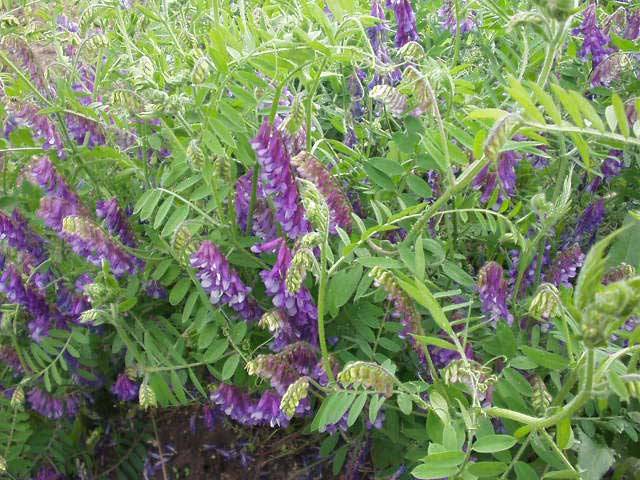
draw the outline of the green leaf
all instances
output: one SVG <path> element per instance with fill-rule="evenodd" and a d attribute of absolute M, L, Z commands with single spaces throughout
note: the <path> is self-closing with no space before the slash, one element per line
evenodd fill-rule
<path fill-rule="evenodd" d="M 527 81 L 526 83 L 529 88 L 534 92 L 539 103 L 544 107 L 545 111 L 553 121 L 555 123 L 559 125 L 562 123 L 562 116 L 560 111 L 550 95 L 540 86 L 536 83 L 532 81 Z"/>
<path fill-rule="evenodd" d="M 327 297 L 330 303 L 330 309 L 335 315 L 341 307 L 347 303 L 355 291 L 362 276 L 363 271 L 363 267 L 357 264 L 355 267 L 347 269 L 341 270 L 331 278 L 328 289 Z"/>
<path fill-rule="evenodd" d="M 369 420 L 371 423 L 375 423 L 380 409 L 386 400 L 384 396 L 374 395 L 370 398 L 369 409 Z"/>
<path fill-rule="evenodd" d="M 157 230 L 163 223 L 165 219 L 172 207 L 174 202 L 174 197 L 170 196 L 164 200 L 164 201 L 158 209 L 156 213 L 155 220 L 154 218 L 153 228 Z"/>
<path fill-rule="evenodd" d="M 405 172 L 404 168 L 398 163 L 394 161 L 379 157 L 369 158 L 368 162 L 376 168 L 390 177 L 397 176 L 402 176 Z"/>
<path fill-rule="evenodd" d="M 436 323 L 441 329 L 451 336 L 455 335 L 452 328 L 441 307 L 437 300 L 423 283 L 416 280 L 412 284 L 400 279 L 398 281 L 402 289 L 420 304 L 428 310 Z"/>
<path fill-rule="evenodd" d="M 412 414 L 413 407 L 413 403 L 410 395 L 403 393 L 397 394 L 397 402 L 400 409 L 403 414 L 408 415 Z"/>
<path fill-rule="evenodd" d="M 226 352 L 228 345 L 228 341 L 225 337 L 214 341 L 213 342 L 202 356 L 201 361 L 205 363 L 211 364 L 217 361 Z"/>
<path fill-rule="evenodd" d="M 569 362 L 566 358 L 557 354 L 549 352 L 539 349 L 527 346 L 520 346 L 521 351 L 530 359 L 538 365 L 551 370 L 561 370 L 567 368 Z"/>
<path fill-rule="evenodd" d="M 457 469 L 456 467 L 448 467 L 432 466 L 428 464 L 423 464 L 417 466 L 411 473 L 415 478 L 427 480 L 431 479 L 435 479 L 448 478 L 452 476 L 456 473 Z"/>
<path fill-rule="evenodd" d="M 615 462 L 615 451 L 602 444 L 598 443 L 588 435 L 580 431 L 580 445 L 578 451 L 578 465 L 582 471 L 582 480 L 600 480 L 602 477 Z"/>
<path fill-rule="evenodd" d="M 169 296 L 169 300 L 170 304 L 174 306 L 178 304 L 183 300 L 191 285 L 191 278 L 182 278 L 179 282 L 174 285 L 170 292 Z"/>
<path fill-rule="evenodd" d="M 514 469 L 518 480 L 539 480 L 539 476 L 535 470 L 528 464 L 524 462 L 515 462 Z"/>
<path fill-rule="evenodd" d="M 541 124 L 546 124 L 544 117 L 540 112 L 526 90 L 521 83 L 511 76 L 508 79 L 510 87 L 505 90 L 523 107 L 527 115 Z"/>
<path fill-rule="evenodd" d="M 499 462 L 477 462 L 468 464 L 467 469 L 468 472 L 477 477 L 483 478 L 490 477 L 495 478 L 504 472 L 508 467 L 507 463 Z"/>
<path fill-rule="evenodd" d="M 620 265 L 622 263 L 626 263 L 640 270 L 640 248 L 637 247 L 640 245 L 640 222 L 635 221 L 629 214 L 625 220 L 625 225 L 632 225 L 626 230 L 612 243 L 607 260 L 607 265 L 611 267 Z"/>
<path fill-rule="evenodd" d="M 571 439 L 572 434 L 571 425 L 571 418 L 566 418 L 559 422 L 557 426 L 556 437 L 557 445 L 561 450 L 565 450 L 568 446 Z"/>
<path fill-rule="evenodd" d="M 362 392 L 354 401 L 349 410 L 347 423 L 350 428 L 355 422 L 356 422 L 362 411 L 369 395 L 365 392 Z"/>
<path fill-rule="evenodd" d="M 423 179 L 416 175 L 412 174 L 406 177 L 407 185 L 412 192 L 418 196 L 422 198 L 429 198 L 433 195 L 433 191 L 427 182 Z"/>
<path fill-rule="evenodd" d="M 457 347 L 453 344 L 439 337 L 412 335 L 417 341 L 426 346 L 431 345 L 441 348 L 453 351 L 457 351 Z"/>
<path fill-rule="evenodd" d="M 630 136 L 630 131 L 628 123 L 624 104 L 622 100 L 618 94 L 614 92 L 612 95 L 612 106 L 614 110 L 617 121 L 618 126 L 623 136 L 628 137 Z"/>
<path fill-rule="evenodd" d="M 507 450 L 514 446 L 517 442 L 516 438 L 509 435 L 488 435 L 477 439 L 472 448 L 475 451 L 482 453 L 492 453 Z"/>
<path fill-rule="evenodd" d="M 475 282 L 473 278 L 464 270 L 460 266 L 453 262 L 445 261 L 442 266 L 443 273 L 454 281 L 460 285 L 469 288 L 474 288 Z"/>
<path fill-rule="evenodd" d="M 329 424 L 337 423 L 348 410 L 356 398 L 355 394 L 351 392 L 339 392 L 329 397 L 326 401 L 330 401 L 330 407 L 326 415 L 326 418 L 321 427 Z"/>
<path fill-rule="evenodd" d="M 167 221 L 162 231 L 161 236 L 172 236 L 180 224 L 184 222 L 187 218 L 189 214 L 189 206 L 183 206 L 176 208 L 172 214 Z"/>
<path fill-rule="evenodd" d="M 554 471 L 546 473 L 543 477 L 543 479 L 580 479 L 582 478 L 578 472 L 570 470 L 561 470 L 559 471 Z"/>
<path fill-rule="evenodd" d="M 612 370 L 608 373 L 609 380 L 609 384 L 614 393 L 619 396 L 622 401 L 629 401 L 629 392 L 624 382 L 617 373 Z"/>
<path fill-rule="evenodd" d="M 231 378 L 235 372 L 237 368 L 240 361 L 240 355 L 235 353 L 229 357 L 228 357 L 223 366 L 221 374 L 221 380 L 227 380 Z"/>
<path fill-rule="evenodd" d="M 527 397 L 532 396 L 533 392 L 531 385 L 523 375 L 518 372 L 514 369 L 509 367 L 504 369 L 502 373 L 509 384 L 516 390 L 521 394 Z"/>

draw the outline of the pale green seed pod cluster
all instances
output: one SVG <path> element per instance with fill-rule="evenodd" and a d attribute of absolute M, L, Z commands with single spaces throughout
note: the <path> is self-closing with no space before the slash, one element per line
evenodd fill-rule
<path fill-rule="evenodd" d="M 94 51 L 105 48 L 109 45 L 109 40 L 107 36 L 103 34 L 95 34 L 86 40 L 85 44 L 85 48 L 86 48 L 90 51 Z"/>
<path fill-rule="evenodd" d="M 155 393 L 151 386 L 144 382 L 139 389 L 139 405 L 145 410 L 151 407 L 157 407 L 157 398 Z"/>
<path fill-rule="evenodd" d="M 532 384 L 532 389 L 533 393 L 531 398 L 531 402 L 533 407 L 537 414 L 541 415 L 544 414 L 550 405 L 552 400 L 552 398 L 542 378 L 537 375 L 533 377 Z"/>
<path fill-rule="evenodd" d="M 4 457 L 2 456 L 0 456 L 0 474 L 5 474 L 7 471 L 7 467 L 8 469 L 7 463 Z"/>
<path fill-rule="evenodd" d="M 324 233 L 328 232 L 329 222 L 329 209 L 324 198 L 313 183 L 304 180 L 300 180 L 302 188 L 301 189 L 301 195 L 307 217 L 316 231 Z"/>
<path fill-rule="evenodd" d="M 205 157 L 204 153 L 200 147 L 197 139 L 192 139 L 189 143 L 186 149 L 186 155 L 189 162 L 193 169 L 197 170 L 201 170 L 205 162 Z"/>
<path fill-rule="evenodd" d="M 203 84 L 209 77 L 210 73 L 210 63 L 208 58 L 204 54 L 195 60 L 194 66 L 191 73 L 191 80 L 192 84 L 197 85 Z"/>
<path fill-rule="evenodd" d="M 290 418 L 294 415 L 296 410 L 302 399 L 306 398 L 308 394 L 309 384 L 308 377 L 301 377 L 289 386 L 281 400 L 280 409 L 286 416 Z"/>
<path fill-rule="evenodd" d="M 299 241 L 299 247 L 309 249 L 319 246 L 322 242 L 322 238 L 320 234 L 316 232 L 312 232 L 304 235 Z"/>
<path fill-rule="evenodd" d="M 271 310 L 263 314 L 258 323 L 260 327 L 268 329 L 270 332 L 275 333 L 279 331 L 282 326 L 282 317 L 280 311 L 276 310 Z"/>
<path fill-rule="evenodd" d="M 285 282 L 287 290 L 291 293 L 296 293 L 300 290 L 309 270 L 312 268 L 314 259 L 312 251 L 307 248 L 299 248 L 296 252 L 292 260 L 286 276 Z"/>
<path fill-rule="evenodd" d="M 558 316 L 560 313 L 560 306 L 561 306 L 558 289 L 552 284 L 548 283 L 544 283 L 539 286 L 537 291 L 531 302 L 529 309 L 529 314 L 535 318 L 546 320 Z"/>
<path fill-rule="evenodd" d="M 604 346 L 613 332 L 629 318 L 638 308 L 640 304 L 640 276 L 629 280 L 619 281 L 605 286 L 595 293 L 593 300 L 584 311 L 582 317 L 582 336 L 586 345 L 590 347 Z"/>
<path fill-rule="evenodd" d="M 230 181 L 232 178 L 231 172 L 232 170 L 232 162 L 229 156 L 225 156 L 215 158 L 213 166 L 213 173 L 214 177 L 226 182 Z"/>
<path fill-rule="evenodd" d="M 490 368 L 472 360 L 459 359 L 451 361 L 445 368 L 442 373 L 442 377 L 445 383 L 451 385 L 458 383 L 465 385 L 471 389 L 477 391 L 480 398 L 484 398 L 489 387 L 497 381 L 496 376 L 492 372 Z"/>
<path fill-rule="evenodd" d="M 89 323 L 93 323 L 99 318 L 100 314 L 100 310 L 94 309 L 89 309 L 87 310 L 86 310 L 80 314 L 80 323 L 86 324 Z"/>
<path fill-rule="evenodd" d="M 185 266 L 189 265 L 189 259 L 192 254 L 195 253 L 196 249 L 195 235 L 189 227 L 189 222 L 182 222 L 175 231 L 172 237 L 171 244 L 181 264 Z"/>
<path fill-rule="evenodd" d="M 394 385 L 396 380 L 393 374 L 380 365 L 371 362 L 358 361 L 350 363 L 344 367 L 337 377 L 338 381 L 344 386 L 353 386 L 355 387 L 362 386 L 368 389 L 372 389 L 379 393 L 389 397 L 392 395 Z"/>
<path fill-rule="evenodd" d="M 391 114 L 397 117 L 404 115 L 406 113 L 408 105 L 408 98 L 397 89 L 394 87 L 387 85 L 375 85 L 368 95 L 374 100 L 382 102 Z"/>
<path fill-rule="evenodd" d="M 405 60 L 415 62 L 419 61 L 423 59 L 425 54 L 424 49 L 420 44 L 414 41 L 410 41 L 400 48 L 398 52 L 401 57 Z"/>
<path fill-rule="evenodd" d="M 291 135 L 297 135 L 304 123 L 305 117 L 305 109 L 302 94 L 297 94 L 294 99 L 289 114 L 283 123 L 283 127 L 286 132 Z"/>
<path fill-rule="evenodd" d="M 483 148 L 485 156 L 492 161 L 497 161 L 502 147 L 511 136 L 512 131 L 520 121 L 519 116 L 511 113 L 495 123 L 488 135 Z"/>
<path fill-rule="evenodd" d="M 111 95 L 110 101 L 111 105 L 117 106 L 129 111 L 133 111 L 138 110 L 139 104 L 135 96 L 131 92 L 124 90 L 115 90 Z"/>
<path fill-rule="evenodd" d="M 530 26 L 547 38 L 546 29 L 544 28 L 545 18 L 537 11 L 521 11 L 512 16 L 507 26 L 508 31 L 512 31 L 519 27 Z"/>
<path fill-rule="evenodd" d="M 11 397 L 10 404 L 12 408 L 18 411 L 22 411 L 24 407 L 25 399 L 25 394 L 22 385 L 18 385 L 15 389 Z"/>

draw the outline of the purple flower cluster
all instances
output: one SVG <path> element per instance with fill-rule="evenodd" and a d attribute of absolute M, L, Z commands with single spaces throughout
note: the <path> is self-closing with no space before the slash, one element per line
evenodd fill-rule
<path fill-rule="evenodd" d="M 40 110 L 35 104 L 26 103 L 21 106 L 21 109 L 14 114 L 14 120 L 17 126 L 25 126 L 30 128 L 35 138 L 43 142 L 42 148 L 46 150 L 55 150 L 60 157 L 64 156 L 64 149 L 62 139 L 54 123 L 44 114 L 39 114 Z"/>
<path fill-rule="evenodd" d="M 316 377 L 315 373 L 320 374 L 318 370 L 318 353 L 315 347 L 306 342 L 296 342 L 287 346 L 277 354 L 260 355 L 253 360 L 250 365 L 257 375 L 270 381 L 271 386 L 281 395 L 285 393 L 288 387 L 302 376 L 309 376 Z"/>
<path fill-rule="evenodd" d="M 116 197 L 109 200 L 102 200 L 97 202 L 96 207 L 96 214 L 98 218 L 104 221 L 104 225 L 111 234 L 118 237 L 124 245 L 135 248 L 136 244 L 135 238 L 127 220 L 127 217 L 118 204 Z"/>
<path fill-rule="evenodd" d="M 209 294 L 210 300 L 213 305 L 223 304 L 229 306 L 239 313 L 242 318 L 248 321 L 256 320 L 261 316 L 262 311 L 255 301 L 249 296 L 251 289 L 244 284 L 237 273 L 231 267 L 219 248 L 209 241 L 204 241 L 197 252 L 191 256 L 191 266 L 197 270 L 196 274 L 204 290 Z"/>
<path fill-rule="evenodd" d="M 582 24 L 577 28 L 573 30 L 573 35 L 582 35 L 583 39 L 583 44 L 578 54 L 583 61 L 587 60 L 590 55 L 592 59 L 593 67 L 595 68 L 612 53 L 616 50 L 610 46 L 610 39 L 606 32 L 599 27 L 597 15 L 597 6 L 595 2 L 589 5 L 584 11 Z"/>
<path fill-rule="evenodd" d="M 580 242 L 584 240 L 589 245 L 593 243 L 598 230 L 606 214 L 605 203 L 604 199 L 598 199 L 585 208 L 577 223 L 574 234 L 575 236 L 575 241 Z"/>
<path fill-rule="evenodd" d="M 237 422 L 246 425 L 268 425 L 272 427 L 276 426 L 285 428 L 289 425 L 289 420 L 280 409 L 281 396 L 276 392 L 268 390 L 263 393 L 260 398 L 256 401 L 246 392 L 235 386 L 221 383 L 217 390 L 210 395 L 211 401 L 220 407 L 224 413 Z"/>
<path fill-rule="evenodd" d="M 13 370 L 14 374 L 18 375 L 24 373 L 24 370 L 21 363 L 18 355 L 16 351 L 12 348 L 5 345 L 0 347 L 0 361 Z"/>
<path fill-rule="evenodd" d="M 111 392 L 121 401 L 130 401 L 134 400 L 138 398 L 139 387 L 138 383 L 133 381 L 126 373 L 120 373 L 111 388 Z"/>
<path fill-rule="evenodd" d="M 517 179 L 516 170 L 516 166 L 523 157 L 515 151 L 506 151 L 501 154 L 497 163 L 497 173 L 491 172 L 488 165 L 482 169 L 472 182 L 472 188 L 482 191 L 481 202 L 488 203 L 499 184 L 501 187 L 497 201 L 498 206 L 502 203 L 502 191 L 509 196 L 514 196 L 516 193 L 516 183 Z"/>
<path fill-rule="evenodd" d="M 563 250 L 557 255 L 548 271 L 545 274 L 545 281 L 551 283 L 556 286 L 571 286 L 571 281 L 577 274 L 578 269 L 582 266 L 585 258 L 579 244 L 576 243 L 571 246 Z"/>
<path fill-rule="evenodd" d="M 45 261 L 48 257 L 46 246 L 44 239 L 33 231 L 30 227 L 26 219 L 22 216 L 18 210 L 13 210 L 11 217 L 0 211 L 0 240 L 6 239 L 9 246 L 10 246 L 22 254 L 24 264 L 30 268 L 36 267 Z"/>
<path fill-rule="evenodd" d="M 285 318 L 280 328 L 276 333 L 276 338 L 272 347 L 274 351 L 281 350 L 284 346 L 297 341 L 304 341 L 317 345 L 317 308 L 311 294 L 307 288 L 303 287 L 296 293 L 290 293 L 286 286 L 286 279 L 292 258 L 292 253 L 283 239 L 277 239 L 259 246 L 255 246 L 251 249 L 256 253 L 269 252 L 277 252 L 276 262 L 271 270 L 262 271 L 260 275 L 263 281 L 268 295 L 272 297 L 272 304 L 280 310 Z"/>
<path fill-rule="evenodd" d="M 75 394 L 69 394 L 63 398 L 59 398 L 37 387 L 33 387 L 26 396 L 31 409 L 41 415 L 54 420 L 59 419 L 65 416 L 69 418 L 75 417 L 78 412 L 80 405 L 80 398 Z"/>
<path fill-rule="evenodd" d="M 367 29 L 367 33 L 373 51 L 377 59 L 383 67 L 392 62 L 386 46 L 387 38 L 388 25 L 386 21 L 385 12 L 384 8 L 380 0 L 372 0 L 371 12 L 371 16 L 379 19 L 381 21 L 376 25 Z M 390 73 L 383 76 L 376 72 L 368 86 L 370 89 L 377 85 L 384 83 L 388 83 L 392 85 L 398 84 L 401 80 L 402 74 L 399 69 L 395 69 Z"/>
<path fill-rule="evenodd" d="M 624 163 L 622 159 L 622 152 L 618 150 L 612 150 L 607 158 L 601 164 L 600 168 L 602 175 L 594 178 L 591 183 L 587 186 L 586 190 L 591 193 L 595 193 L 599 189 L 603 182 L 607 183 L 616 177 L 619 176 L 624 166 Z"/>
<path fill-rule="evenodd" d="M 486 263 L 479 272 L 478 283 L 478 287 L 481 303 L 481 308 L 484 313 L 489 315 L 491 320 L 495 323 L 500 318 L 505 319 L 510 326 L 513 322 L 514 318 L 507 308 L 508 285 L 503 276 L 503 268 L 494 261 Z"/>
<path fill-rule="evenodd" d="M 67 129 L 72 139 L 77 143 L 81 145 L 85 144 L 90 148 L 105 144 L 105 136 L 99 123 L 84 115 L 68 114 L 66 117 Z M 80 81 L 72 86 L 73 90 L 81 95 L 79 99 L 80 104 L 86 107 L 90 105 L 93 101 L 92 96 L 94 89 L 95 74 L 92 68 L 84 66 L 80 70 Z"/>
<path fill-rule="evenodd" d="M 276 212 L 276 218 L 281 225 L 283 230 L 290 238 L 295 239 L 309 232 L 310 226 L 305 216 L 300 196 L 291 168 L 291 160 L 282 136 L 278 129 L 271 126 L 266 118 L 257 135 L 251 142 L 261 168 L 261 176 L 262 186 L 266 195 L 272 196 Z"/>
<path fill-rule="evenodd" d="M 452 35 L 456 35 L 458 27 L 460 27 L 460 33 L 464 35 L 473 31 L 477 28 L 475 17 L 475 15 L 472 11 L 465 19 L 460 19 L 460 21 L 456 18 L 456 14 L 454 2 L 451 0 L 444 0 L 442 7 L 437 11 L 440 19 L 440 23 L 443 29 L 448 30 Z"/>
<path fill-rule="evenodd" d="M 253 213 L 252 230 L 254 234 L 265 242 L 276 238 L 277 234 L 277 228 L 273 213 L 268 204 L 263 190 L 259 182 L 258 182 Z M 235 198 L 236 216 L 238 224 L 244 232 L 247 228 L 252 191 L 252 184 L 253 170 L 249 170 L 246 174 L 238 178 L 236 185 L 236 194 Z"/>
<path fill-rule="evenodd" d="M 146 283 L 144 289 L 145 287 L 145 292 L 148 297 L 155 299 L 165 299 L 168 297 L 168 293 L 167 289 L 163 286 L 156 280 L 151 280 Z"/>
<path fill-rule="evenodd" d="M 525 271 L 518 294 L 521 295 L 531 286 L 535 283 L 538 264 L 538 254 L 535 254 L 531 262 Z M 512 296 L 515 295 L 514 289 L 520 266 L 521 257 L 519 249 L 510 251 L 511 267 L 509 270 L 508 281 Z M 547 243 L 544 251 L 541 268 L 545 268 L 549 265 L 551 260 L 550 258 L 551 244 Z"/>
<path fill-rule="evenodd" d="M 33 480 L 65 480 L 64 475 L 58 472 L 54 468 L 45 466 L 39 469 Z"/>
<path fill-rule="evenodd" d="M 395 45 L 399 48 L 411 41 L 418 41 L 419 37 L 417 31 L 415 14 L 412 7 L 410 0 L 387 0 L 387 7 L 392 8 L 394 12 L 397 24 L 397 29 L 395 41 Z"/>
<path fill-rule="evenodd" d="M 351 218 L 352 208 L 347 197 L 339 186 L 334 180 L 327 168 L 311 154 L 302 153 L 294 158 L 294 162 L 301 177 L 313 183 L 318 189 L 325 199 L 330 213 L 330 232 L 336 233 L 336 226 L 348 231 L 351 229 Z"/>
<path fill-rule="evenodd" d="M 5 268 L 0 278 L 0 292 L 4 293 L 10 302 L 23 306 L 30 314 L 32 318 L 28 325 L 31 336 L 35 341 L 39 341 L 48 334 L 49 329 L 53 327 L 60 326 L 61 320 L 59 313 L 48 304 L 45 297 L 39 292 L 31 288 L 24 285 L 20 273 L 13 265 L 9 265 L 4 268 L 4 261 L 0 261 L 0 269 Z"/>

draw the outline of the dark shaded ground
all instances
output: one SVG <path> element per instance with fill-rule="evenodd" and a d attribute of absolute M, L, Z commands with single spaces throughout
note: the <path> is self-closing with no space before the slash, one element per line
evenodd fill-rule
<path fill-rule="evenodd" d="M 215 479 L 226 480 L 245 479 L 249 480 L 276 479 L 309 479 L 332 478 L 327 459 L 323 462 L 318 455 L 318 438 L 297 433 L 287 434 L 276 429 L 255 428 L 255 429 L 240 428 L 222 419 L 218 420 L 213 431 L 206 429 L 197 412 L 191 409 L 177 409 L 156 413 L 156 423 L 163 456 L 166 460 L 163 475 L 162 462 L 158 461 L 154 478 L 158 480 L 172 480 L 184 479 L 197 480 L 208 480 Z"/>

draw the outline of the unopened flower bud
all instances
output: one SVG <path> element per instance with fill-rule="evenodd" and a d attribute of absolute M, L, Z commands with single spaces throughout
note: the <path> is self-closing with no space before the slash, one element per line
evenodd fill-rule
<path fill-rule="evenodd" d="M 549 318 L 557 316 L 560 312 L 560 302 L 559 293 L 556 287 L 549 283 L 543 283 L 539 288 L 531 302 L 529 309 L 529 314 L 538 319 L 548 320 Z"/>
<path fill-rule="evenodd" d="M 279 331 L 282 326 L 283 321 L 281 312 L 278 310 L 273 310 L 263 314 L 258 323 L 259 326 L 263 328 L 267 328 L 270 332 L 274 333 Z"/>
<path fill-rule="evenodd" d="M 539 414 L 544 414 L 550 405 L 552 398 L 546 387 L 545 383 L 543 381 L 539 376 L 535 376 L 532 381 L 532 386 L 533 394 L 531 399 L 534 410 Z"/>
<path fill-rule="evenodd" d="M 315 229 L 320 232 L 327 232 L 329 225 L 329 210 L 325 200 L 320 193 L 315 185 L 308 181 L 301 180 L 302 186 L 302 199 L 306 214 L 309 220 Z"/>
<path fill-rule="evenodd" d="M 619 281 L 628 279 L 636 275 L 636 271 L 634 267 L 625 263 L 623 263 L 618 266 L 611 268 L 604 276 L 602 280 L 603 285 L 607 285 Z"/>
<path fill-rule="evenodd" d="M 205 160 L 205 156 L 202 150 L 199 145 L 199 143 L 196 139 L 192 139 L 189 143 L 186 150 L 186 156 L 189 162 L 193 169 L 197 170 L 201 170 L 204 164 Z"/>
<path fill-rule="evenodd" d="M 371 388 L 388 397 L 392 395 L 395 378 L 392 374 L 383 367 L 377 364 L 370 362 L 357 361 L 349 363 L 337 376 L 338 381 L 344 386 L 357 386 L 361 385 L 367 388 Z"/>
<path fill-rule="evenodd" d="M 289 114 L 282 125 L 282 128 L 290 135 L 297 135 L 302 127 L 304 123 L 304 117 L 305 111 L 302 94 L 299 94 L 294 98 L 290 113 Z"/>
<path fill-rule="evenodd" d="M 495 123 L 488 135 L 484 145 L 484 155 L 492 161 L 494 161 L 498 159 L 501 149 L 504 144 L 510 137 L 511 133 L 521 120 L 517 114 L 510 114 Z"/>
<path fill-rule="evenodd" d="M 7 463 L 4 457 L 0 456 L 0 474 L 3 474 L 7 472 Z"/>
<path fill-rule="evenodd" d="M 301 377 L 289 386 L 282 398 L 280 405 L 280 409 L 286 416 L 290 418 L 294 415 L 296 410 L 302 399 L 306 398 L 308 394 L 309 383 L 307 377 Z"/>
<path fill-rule="evenodd" d="M 146 410 L 150 407 L 157 407 L 157 400 L 156 395 L 153 389 L 147 383 L 143 383 L 139 389 L 139 403 L 142 408 Z"/>
<path fill-rule="evenodd" d="M 107 36 L 103 34 L 96 34 L 91 37 L 86 41 L 85 46 L 88 50 L 95 50 L 105 48 L 109 45 L 109 41 Z"/>
<path fill-rule="evenodd" d="M 295 254 L 288 269 L 285 283 L 287 290 L 291 293 L 297 293 L 300 289 L 306 277 L 308 270 L 313 266 L 313 254 L 311 250 L 306 248 L 300 248 Z"/>
<path fill-rule="evenodd" d="M 191 80 L 194 85 L 198 85 L 204 83 L 208 79 L 210 72 L 210 66 L 208 58 L 205 56 L 200 56 L 196 61 L 193 68 L 191 75 Z"/>
<path fill-rule="evenodd" d="M 423 47 L 417 42 L 413 41 L 410 41 L 404 45 L 400 48 L 398 52 L 401 57 L 406 60 L 411 61 L 417 61 L 421 60 L 424 56 L 425 52 Z"/>
<path fill-rule="evenodd" d="M 11 397 L 10 403 L 12 408 L 18 411 L 22 411 L 24 406 L 25 396 L 24 390 L 20 384 L 15 389 Z"/>
<path fill-rule="evenodd" d="M 547 201 L 545 193 L 538 193 L 532 197 L 530 201 L 530 205 L 532 209 L 536 214 L 540 218 L 545 218 L 551 211 L 553 207 L 552 203 Z"/>

